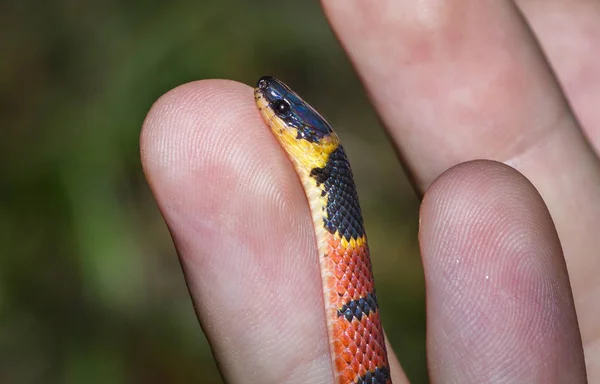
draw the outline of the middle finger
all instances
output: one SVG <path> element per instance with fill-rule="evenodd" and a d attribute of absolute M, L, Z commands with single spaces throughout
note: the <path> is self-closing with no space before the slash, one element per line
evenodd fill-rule
<path fill-rule="evenodd" d="M 329 19 L 364 82 L 372 100 L 406 162 L 419 191 L 423 193 L 437 176 L 455 164 L 481 157 L 511 164 L 532 181 L 544 199 L 554 220 L 564 249 L 584 343 L 591 342 L 600 330 L 594 306 L 587 304 L 600 301 L 600 276 L 596 272 L 600 266 L 597 250 L 600 246 L 597 230 L 600 225 L 600 163 L 585 140 L 551 71 L 516 7 L 509 1 L 406 1 L 382 0 L 369 2 L 322 0 Z"/>

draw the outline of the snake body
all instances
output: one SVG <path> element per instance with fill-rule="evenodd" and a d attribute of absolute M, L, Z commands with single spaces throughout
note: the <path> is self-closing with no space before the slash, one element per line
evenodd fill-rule
<path fill-rule="evenodd" d="M 325 311 L 335 384 L 355 383 L 364 384 L 391 384 L 389 365 L 374 285 L 368 246 L 356 189 L 349 161 L 338 137 L 324 118 L 281 81 L 272 77 L 266 76 L 259 79 L 254 94 L 256 103 L 264 120 L 288 156 L 296 171 L 303 186 L 311 209 L 317 244 L 323 288 Z"/>

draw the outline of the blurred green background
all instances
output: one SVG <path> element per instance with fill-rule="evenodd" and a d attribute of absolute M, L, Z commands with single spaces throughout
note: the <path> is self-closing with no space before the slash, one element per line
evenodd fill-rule
<path fill-rule="evenodd" d="M 354 72 L 321 13 L 318 2 L 290 2 L 261 0 L 157 1 L 14 1 L 0 5 L 1 92 L 0 181 L 0 383 L 222 383 L 212 355 L 195 317 L 172 243 L 141 171 L 138 143 L 141 124 L 150 106 L 161 94 L 182 83 L 207 78 L 227 78 L 253 85 L 259 76 L 269 74 L 280 77 L 320 110 L 338 131 L 353 163 L 371 245 L 384 325 L 404 368 L 414 383 L 427 383 L 425 360 L 424 286 L 416 239 L 418 203 Z"/>

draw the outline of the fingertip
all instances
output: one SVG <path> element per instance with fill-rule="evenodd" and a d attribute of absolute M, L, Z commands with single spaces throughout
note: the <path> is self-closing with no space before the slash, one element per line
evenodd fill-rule
<path fill-rule="evenodd" d="M 503 164 L 490 161 L 473 161 L 453 167 L 438 178 L 426 193 L 422 203 L 419 236 L 426 279 L 429 353 L 433 378 L 454 378 L 461 382 L 480 382 L 491 374 L 519 382 L 585 377 L 581 344 L 568 278 L 560 244 L 549 213 L 537 191 L 527 179 L 515 170 Z"/>
<path fill-rule="evenodd" d="M 488 160 L 476 160 L 459 164 L 449 169 L 434 180 L 424 195 L 421 211 L 426 214 L 432 209 L 440 208 L 434 204 L 447 203 L 450 196 L 468 200 L 475 194 L 482 199 L 511 198 L 522 193 L 526 194 L 538 195 L 534 186 L 520 173 L 513 168 L 500 162 Z"/>
<path fill-rule="evenodd" d="M 244 127 L 260 134 L 261 120 L 253 105 L 250 87 L 234 81 L 210 79 L 188 83 L 177 87 L 164 94 L 153 104 L 144 121 L 140 137 L 140 148 L 143 167 L 150 180 L 155 176 L 161 175 L 169 178 L 177 178 L 176 173 L 189 171 L 195 169 L 195 161 L 204 151 L 207 144 L 212 152 L 215 144 L 224 145 L 223 141 L 230 135 L 235 135 L 234 127 Z"/>
<path fill-rule="evenodd" d="M 552 219 L 545 204 L 537 190 L 527 178 L 513 168 L 500 162 L 485 160 L 476 160 L 463 163 L 451 168 L 438 177 L 425 193 L 420 210 L 420 219 L 426 221 L 439 220 L 440 218 L 451 219 L 453 226 L 467 226 L 475 219 L 479 220 L 493 216 L 498 223 L 508 223 L 519 226 L 513 230 L 521 228 L 530 236 L 540 236 L 554 250 L 561 249 Z M 427 237 L 431 233 L 427 231 L 421 231 L 418 236 Z M 489 230 L 499 229 L 494 227 Z M 531 241 L 537 241 L 537 237 Z"/>

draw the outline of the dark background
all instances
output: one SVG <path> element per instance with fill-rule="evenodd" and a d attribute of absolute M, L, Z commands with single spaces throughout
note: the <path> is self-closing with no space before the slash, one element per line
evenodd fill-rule
<path fill-rule="evenodd" d="M 353 70 L 327 24 L 317 2 L 196 0 L 192 2 L 71 0 L 27 1 L 0 4 L 0 108 L 0 383 L 222 383 L 210 350 L 197 322 L 173 245 L 141 171 L 138 142 L 141 124 L 150 106 L 161 94 L 180 84 L 206 78 L 227 78 L 253 85 L 259 76 L 269 74 L 281 78 L 326 116 L 341 136 L 353 164 L 367 226 L 386 332 L 409 377 L 416 383 L 426 383 L 423 279 L 416 238 L 418 203 Z"/>

